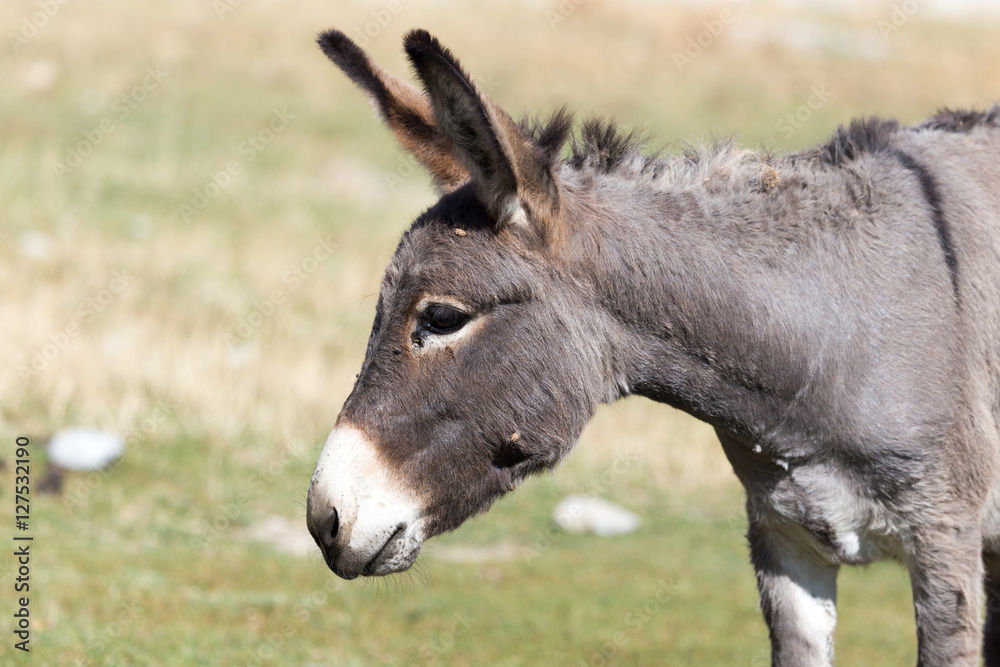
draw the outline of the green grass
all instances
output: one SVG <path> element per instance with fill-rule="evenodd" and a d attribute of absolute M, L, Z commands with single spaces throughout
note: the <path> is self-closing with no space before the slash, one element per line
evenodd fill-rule
<path fill-rule="evenodd" d="M 305 491 L 316 457 L 361 363 L 381 272 L 406 224 L 435 199 L 424 174 L 405 175 L 407 163 L 362 97 L 313 45 L 315 32 L 334 25 L 353 33 L 380 5 L 243 3 L 220 21 L 209 2 L 186 0 L 155 7 L 113 0 L 66 4 L 26 46 L 0 60 L 0 388 L 0 523 L 13 522 L 11 449 L 16 435 L 30 433 L 38 444 L 63 425 L 87 425 L 136 434 L 123 460 L 101 476 L 69 475 L 63 496 L 32 496 L 32 654 L 13 651 L 10 618 L 0 626 L 0 660 L 39 664 L 556 665 L 764 665 L 769 658 L 745 543 L 741 493 L 710 428 L 662 406 L 634 399 L 600 410 L 573 454 L 554 475 L 536 478 L 454 533 L 430 541 L 414 572 L 382 580 L 341 582 L 314 556 L 293 556 L 244 536 L 272 514 L 304 529 Z M 736 134 L 746 146 L 782 151 L 816 144 L 853 115 L 875 113 L 914 122 L 941 106 L 985 106 L 1000 98 L 996 23 L 947 21 L 921 13 L 883 42 L 874 25 L 890 10 L 873 6 L 838 15 L 754 5 L 682 73 L 671 57 L 719 8 L 587 1 L 551 30 L 544 5 L 410 3 L 368 46 L 374 57 L 395 73 L 407 73 L 399 38 L 418 25 L 435 32 L 515 115 L 567 105 L 579 115 L 611 114 L 651 130 L 653 148 Z M 837 654 L 842 665 L 907 664 L 915 660 L 915 635 L 906 571 L 892 563 L 841 572 Z M 587 490 L 623 454 L 633 463 L 603 486 L 603 494 L 641 514 L 641 530 L 615 539 L 558 534 L 548 518 L 561 496 Z M 189 224 L 178 212 L 266 121 L 277 107 L 296 116 Z M 69 175 L 57 180 L 51 166 L 113 111 L 112 102 L 139 84 L 149 64 L 171 72 Z M 19 371 L 121 269 L 136 279 L 38 373 L 24 379 Z M 787 33 L 803 23 L 882 44 L 883 57 L 869 60 L 825 48 L 799 48 L 761 37 L 762 24 Z M 234 350 L 225 343 L 242 319 L 277 288 L 285 301 Z M 823 83 L 832 96 L 789 136 L 776 125 Z M 282 277 L 312 253 L 321 238 L 335 250 L 294 290 Z M 12 548 L 2 547 L 0 609 L 13 613 Z M 34 0 L 19 0 L 0 7 L 11 31 L 39 7 Z M 461 545 L 509 554 L 486 563 L 446 560 Z M 19 249 L 30 232 L 49 239 L 50 253 L 37 257 Z M 42 481 L 44 456 L 39 450 L 31 466 L 34 485 Z"/>
<path fill-rule="evenodd" d="M 266 546 L 235 539 L 241 527 L 274 510 L 301 516 L 301 483 L 312 463 L 308 452 L 299 457 L 203 549 L 191 539 L 200 520 L 210 523 L 223 512 L 206 498 L 210 475 L 222 489 L 228 504 L 236 503 L 241 481 L 237 467 L 187 470 L 187 462 L 204 442 L 157 443 L 156 475 L 151 475 L 144 460 L 122 461 L 89 498 L 67 510 L 62 499 L 47 497 L 36 500 L 32 609 L 39 624 L 32 654 L 53 665 L 83 658 L 95 664 L 254 664 L 254 655 L 276 664 L 510 664 L 601 664 L 612 657 L 616 664 L 758 664 L 767 653 L 766 630 L 757 610 L 752 571 L 747 559 L 738 493 L 724 492 L 729 514 L 658 513 L 663 497 L 632 504 L 646 519 L 640 531 L 615 539 L 563 534 L 551 528 L 546 512 L 565 491 L 554 478 L 538 478 L 456 532 L 428 544 L 415 574 L 365 582 L 343 582 L 331 576 L 318 557 L 291 559 Z M 901 664 L 915 658 L 907 579 L 899 566 L 881 565 L 845 572 L 841 578 L 839 654 L 844 664 Z M 453 563 L 437 558 L 434 551 L 458 544 L 494 545 L 500 542 L 514 546 L 513 558 L 481 563 Z"/>

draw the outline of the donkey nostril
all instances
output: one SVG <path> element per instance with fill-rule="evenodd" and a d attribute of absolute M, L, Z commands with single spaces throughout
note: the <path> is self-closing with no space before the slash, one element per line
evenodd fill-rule
<path fill-rule="evenodd" d="M 339 515 L 335 508 L 329 507 L 329 514 L 324 516 L 310 515 L 310 519 L 308 522 L 309 531 L 320 548 L 325 553 L 330 549 L 334 549 L 340 526 Z"/>
<path fill-rule="evenodd" d="M 328 519 L 329 525 L 329 529 L 328 533 L 331 540 L 335 540 L 339 531 L 339 516 L 335 508 L 334 510 L 333 508 L 331 517 Z"/>

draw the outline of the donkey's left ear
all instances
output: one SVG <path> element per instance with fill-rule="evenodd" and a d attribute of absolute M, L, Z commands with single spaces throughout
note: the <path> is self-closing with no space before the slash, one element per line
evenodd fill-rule
<path fill-rule="evenodd" d="M 552 168 L 569 130 L 569 116 L 563 113 L 547 128 L 543 141 L 538 141 L 511 119 L 509 114 L 477 87 L 448 50 L 426 31 L 416 30 L 409 33 L 404 40 L 405 50 L 432 102 L 438 127 L 451 139 L 456 155 L 468 169 L 483 201 L 499 228 L 532 226 L 545 236 L 558 215 L 559 195 Z"/>
<path fill-rule="evenodd" d="M 430 172 L 440 190 L 449 192 L 468 182 L 468 172 L 455 157 L 451 140 L 436 127 L 430 100 L 414 86 L 390 74 L 372 61 L 363 50 L 339 30 L 330 30 L 321 34 L 317 40 L 324 53 L 361 88 L 368 94 L 379 114 L 402 145 L 410 151 Z"/>

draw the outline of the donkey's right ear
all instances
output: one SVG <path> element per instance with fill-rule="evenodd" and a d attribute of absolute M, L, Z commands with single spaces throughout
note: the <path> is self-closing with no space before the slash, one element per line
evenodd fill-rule
<path fill-rule="evenodd" d="M 450 192 L 470 179 L 469 171 L 453 155 L 452 140 L 437 127 L 434 112 L 427 96 L 414 86 L 390 74 L 370 60 L 365 52 L 343 33 L 335 29 L 320 34 L 317 41 L 324 53 L 353 81 L 369 95 L 379 114 L 401 144 L 413 154 L 431 173 L 437 186 L 444 192 Z"/>

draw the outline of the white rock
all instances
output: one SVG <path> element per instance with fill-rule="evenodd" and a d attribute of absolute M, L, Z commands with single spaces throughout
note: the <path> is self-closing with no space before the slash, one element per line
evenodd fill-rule
<path fill-rule="evenodd" d="M 125 443 L 121 436 L 110 432 L 84 428 L 67 428 L 56 433 L 48 444 L 48 458 L 51 463 L 66 469 L 85 471 L 98 470 L 112 463 L 124 453 Z"/>
<path fill-rule="evenodd" d="M 255 343 L 243 343 L 230 346 L 227 346 L 226 360 L 229 366 L 233 368 L 240 368 L 259 358 L 259 346 Z"/>
<path fill-rule="evenodd" d="M 553 513 L 553 519 L 558 526 L 568 532 L 590 532 L 602 536 L 610 536 L 628 533 L 637 529 L 640 523 L 639 517 L 634 513 L 620 506 L 598 497 L 592 496 L 571 495 L 559 502 Z"/>
<path fill-rule="evenodd" d="M 131 216 L 128 221 L 128 232 L 133 238 L 140 239 L 145 239 L 149 237 L 153 229 L 153 220 L 148 214 L 140 213 Z"/>
<path fill-rule="evenodd" d="M 32 61 L 22 73 L 22 87 L 27 90 L 32 91 L 43 91 L 51 87 L 54 83 L 57 77 L 58 69 L 56 62 L 50 59 L 37 59 Z"/>
<path fill-rule="evenodd" d="M 18 247 L 21 253 L 26 256 L 39 259 L 45 258 L 51 255 L 56 247 L 52 237 L 45 233 L 33 230 L 26 230 L 19 235 L 18 240 Z"/>

